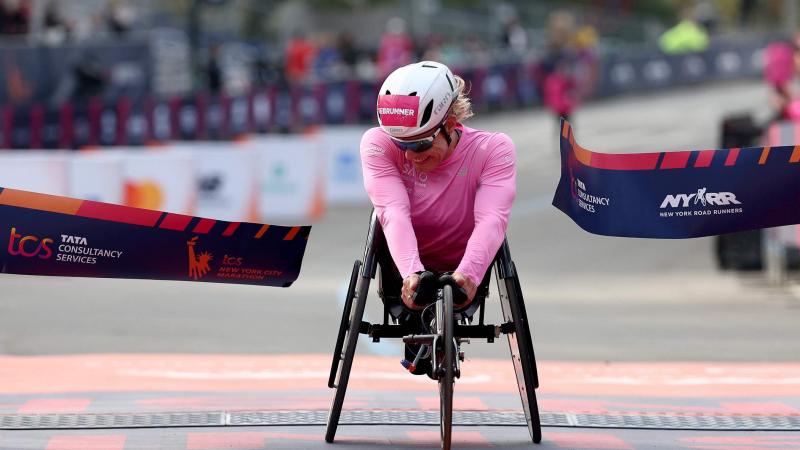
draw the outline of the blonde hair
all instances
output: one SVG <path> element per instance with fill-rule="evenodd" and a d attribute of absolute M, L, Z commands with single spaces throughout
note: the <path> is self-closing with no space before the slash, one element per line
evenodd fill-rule
<path fill-rule="evenodd" d="M 450 109 L 450 116 L 455 118 L 457 122 L 461 122 L 474 115 L 472 108 L 471 101 L 468 96 L 470 90 L 466 88 L 466 83 L 464 79 L 457 75 L 454 75 L 455 85 L 455 90 L 457 93 L 457 97 Z"/>

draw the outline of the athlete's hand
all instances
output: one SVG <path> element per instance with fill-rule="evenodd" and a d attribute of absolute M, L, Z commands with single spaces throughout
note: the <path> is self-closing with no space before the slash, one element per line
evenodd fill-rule
<path fill-rule="evenodd" d="M 463 274 L 459 272 L 454 272 L 452 276 L 458 286 L 462 288 L 467 294 L 467 299 L 465 302 L 458 304 L 454 304 L 455 308 L 460 308 L 466 306 L 472 301 L 476 294 L 477 286 L 470 278 Z"/>
<path fill-rule="evenodd" d="M 401 291 L 401 297 L 403 302 L 409 309 L 416 310 L 420 310 L 425 307 L 416 305 L 413 301 L 413 295 L 416 291 L 419 284 L 420 277 L 419 274 L 413 273 L 406 277 L 403 281 L 403 285 Z"/>

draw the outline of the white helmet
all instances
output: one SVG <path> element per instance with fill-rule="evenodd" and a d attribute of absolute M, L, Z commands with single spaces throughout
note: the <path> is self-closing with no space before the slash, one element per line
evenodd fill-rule
<path fill-rule="evenodd" d="M 444 122 L 451 106 L 457 97 L 453 73 L 443 64 L 431 61 L 422 61 L 396 69 L 385 80 L 378 93 L 377 108 L 378 121 L 382 129 L 395 139 L 410 141 L 428 136 Z"/>

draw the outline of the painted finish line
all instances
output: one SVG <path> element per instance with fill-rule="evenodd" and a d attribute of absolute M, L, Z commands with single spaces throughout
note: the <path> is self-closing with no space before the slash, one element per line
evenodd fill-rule
<path fill-rule="evenodd" d="M 210 391 L 302 391 L 321 389 L 326 386 L 330 368 L 330 355 L 293 355 L 112 354 L 102 355 L 31 356 L 0 356 L 0 395 L 83 392 Z M 777 396 L 784 398 L 800 397 L 800 363 L 607 363 L 540 361 L 541 394 L 710 398 L 714 397 Z M 350 382 L 351 389 L 371 391 L 415 391 L 436 388 L 428 378 L 408 375 L 399 365 L 396 357 L 356 355 Z M 492 393 L 514 393 L 517 389 L 513 367 L 508 359 L 467 359 L 457 384 L 459 392 Z"/>

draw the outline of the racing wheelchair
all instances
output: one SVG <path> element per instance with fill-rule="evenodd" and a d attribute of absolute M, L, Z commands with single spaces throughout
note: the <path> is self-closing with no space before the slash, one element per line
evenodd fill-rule
<path fill-rule="evenodd" d="M 484 324 L 485 302 L 489 292 L 492 268 L 487 271 L 472 302 L 462 309 L 454 309 L 454 298 L 458 304 L 459 295 L 464 295 L 448 274 L 422 273 L 417 295 L 430 295 L 429 304 L 421 311 L 412 311 L 404 305 L 400 296 L 402 281 L 390 255 L 380 223 L 373 210 L 366 242 L 363 261 L 356 260 L 353 267 L 333 356 L 328 386 L 336 390 L 327 421 L 326 441 L 330 443 L 334 441 L 345 396 L 359 335 L 366 334 L 376 342 L 383 338 L 402 338 L 407 345 L 404 366 L 413 373 L 426 372 L 428 376 L 438 382 L 440 397 L 440 429 L 442 449 L 450 449 L 453 406 L 454 380 L 460 377 L 460 362 L 464 358 L 459 346 L 470 339 L 485 339 L 491 343 L 503 333 L 507 336 L 516 378 L 529 432 L 534 443 L 541 442 L 541 428 L 535 390 L 539 385 L 532 341 L 521 289 L 515 266 L 511 258 L 507 239 L 501 246 L 492 265 L 496 276 L 503 321 L 500 325 Z M 362 321 L 371 280 L 378 274 L 378 293 L 384 304 L 382 324 Z"/>

